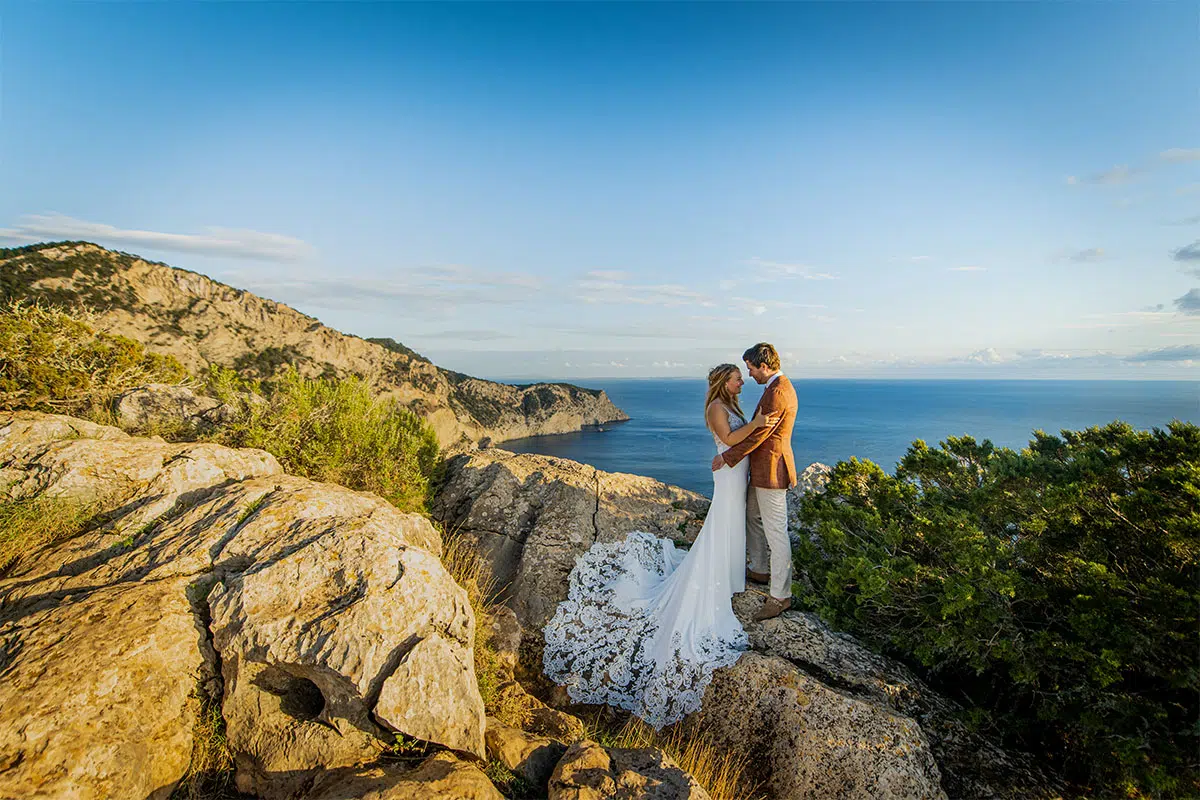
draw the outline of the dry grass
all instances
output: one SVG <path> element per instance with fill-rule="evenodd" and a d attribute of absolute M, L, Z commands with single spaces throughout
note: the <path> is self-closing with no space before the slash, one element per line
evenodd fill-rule
<path fill-rule="evenodd" d="M 607 737 L 606 746 L 620 748 L 634 748 L 651 747 L 660 749 L 705 788 L 714 800 L 755 800 L 764 796 L 751 784 L 748 774 L 748 755 L 718 743 L 697 726 L 684 723 L 657 732 L 638 718 L 631 716 L 615 736 Z"/>
<path fill-rule="evenodd" d="M 4 575 L 20 555 L 37 548 L 69 539 L 85 531 L 107 505 L 101 501 L 86 502 L 74 499 L 38 496 L 27 499 L 0 501 L 0 575 Z"/>
<path fill-rule="evenodd" d="M 474 651 L 474 664 L 478 687 L 488 715 L 496 717 L 503 724 L 523 728 L 529 721 L 531 708 L 521 693 L 500 690 L 509 679 L 487 635 L 496 588 L 485 563 L 468 540 L 455 531 L 443 531 L 442 563 L 454 579 L 467 593 L 476 621 Z"/>
<path fill-rule="evenodd" d="M 200 685 L 193 693 L 193 701 L 198 704 L 197 718 L 193 731 L 193 749 L 188 771 L 171 796 L 172 800 L 224 800 L 241 797 L 234 786 L 234 762 L 225 737 L 225 726 L 219 702 L 209 698 Z"/>

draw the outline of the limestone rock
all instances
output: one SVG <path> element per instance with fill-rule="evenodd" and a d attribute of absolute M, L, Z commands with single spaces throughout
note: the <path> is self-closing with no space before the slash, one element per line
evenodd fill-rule
<path fill-rule="evenodd" d="M 289 365 L 305 376 L 359 376 L 380 394 L 391 397 L 430 421 L 443 448 L 460 449 L 487 442 L 580 430 L 585 426 L 629 419 L 602 391 L 561 384 L 508 385 L 481 380 L 440 368 L 391 339 L 371 341 L 338 332 L 287 306 L 229 286 L 196 273 L 109 250 L 89 243 L 40 245 L 0 258 L 0 267 L 16 296 L 31 300 L 52 296 L 57 303 L 74 296 L 95 309 L 94 323 L 100 330 L 141 341 L 151 352 L 174 355 L 192 374 L 202 374 L 214 363 L 266 378 Z"/>
<path fill-rule="evenodd" d="M 306 795 L 307 800 L 504 800 L 502 796 L 479 768 L 458 758 L 446 751 L 430 757 L 414 770 L 406 771 L 393 767 L 378 767 L 356 770 L 331 770 L 319 777 L 310 794 Z"/>
<path fill-rule="evenodd" d="M 487 720 L 486 740 L 488 757 L 498 761 L 516 775 L 535 787 L 544 788 L 561 757 L 566 751 L 566 745 L 554 739 L 530 733 L 504 725 L 490 716 Z"/>
<path fill-rule="evenodd" d="M 509 607 L 497 606 L 490 613 L 485 634 L 488 638 L 488 642 L 496 656 L 505 675 L 511 679 L 518 664 L 522 634 L 522 630 L 514 612 Z"/>
<path fill-rule="evenodd" d="M 0 735 L 0 798 L 60 798 L 64 800 L 104 800 L 115 797 L 166 800 L 190 764 L 195 708 L 188 699 L 203 664 L 201 643 L 205 636 L 186 600 L 186 577 L 144 584 L 104 587 L 69 597 L 44 596 L 38 602 L 0 611 L 0 701 L 5 720 Z"/>
<path fill-rule="evenodd" d="M 570 744 L 585 737 L 585 727 L 583 722 L 573 715 L 546 705 L 536 697 L 528 693 L 518 681 L 510 680 L 496 688 L 496 703 L 498 707 L 518 710 L 524 718 L 521 727 L 528 732 Z"/>
<path fill-rule="evenodd" d="M 482 756 L 484 717 L 473 673 L 473 618 L 466 596 L 440 564 L 441 538 L 425 518 L 401 512 L 374 495 L 281 474 L 274 459 L 261 452 L 146 440 L 48 415 L 0 412 L 0 495 L 97 497 L 119 487 L 124 499 L 106 522 L 62 544 L 25 552 L 0 582 L 0 703 L 19 723 L 0 730 L 0 796 L 78 797 L 157 797 L 169 795 L 189 763 L 192 721 L 188 696 L 200 683 L 210 692 L 223 686 L 222 707 L 241 785 L 267 798 L 300 797 L 326 768 L 351 768 L 375 757 L 396 731 Z"/>
<path fill-rule="evenodd" d="M 814 462 L 808 466 L 798 475 L 796 486 L 790 488 L 787 493 L 788 529 L 793 546 L 799 541 L 799 537 L 808 534 L 799 518 L 799 509 L 802 498 L 811 493 L 819 494 L 824 492 L 829 480 L 829 476 L 832 471 L 831 467 L 819 462 Z"/>
<path fill-rule="evenodd" d="M 113 406 L 120 428 L 131 431 L 152 431 L 171 430 L 202 431 L 230 421 L 236 416 L 234 407 L 213 398 L 197 394 L 189 387 L 181 385 L 150 384 L 121 393 L 114 399 Z"/>
<path fill-rule="evenodd" d="M 540 631 L 566 593 L 567 579 L 577 557 L 597 541 L 618 541 L 631 531 L 642 530 L 670 538 L 695 537 L 695 525 L 689 531 L 687 523 L 703 518 L 710 502 L 703 496 L 641 476 L 604 472 L 569 460 L 493 449 L 458 456 L 448 463 L 445 477 L 433 502 L 433 517 L 469 537 L 490 566 L 491 574 L 499 586 L 507 586 L 506 600 L 525 629 Z"/>
<path fill-rule="evenodd" d="M 734 610 L 745 627 L 754 651 L 785 659 L 806 674 L 839 691 L 918 721 L 940 768 L 942 786 L 951 797 L 1023 798 L 1057 798 L 1064 792 L 1061 782 L 1039 769 L 1028 755 L 1004 750 L 986 738 L 967 729 L 960 719 L 961 707 L 931 689 L 901 663 L 870 651 L 850 635 L 833 631 L 817 615 L 791 610 L 771 620 L 753 622 L 753 615 L 762 599 L 749 592 L 734 596 Z"/>
<path fill-rule="evenodd" d="M 591 740 L 584 740 L 571 746 L 556 767 L 549 781 L 549 800 L 602 800 L 606 798 L 620 798 L 624 800 L 709 800 L 708 793 L 661 751 L 653 748 L 623 749 L 606 749 Z"/>
<path fill-rule="evenodd" d="M 798 800 L 802 798 L 946 798 L 940 784 L 940 773 L 928 743 L 916 721 L 829 688 L 782 659 L 748 651 L 735 665 L 717 671 L 705 694 L 701 725 L 715 740 L 758 757 L 750 761 L 756 778 L 774 800 Z"/>

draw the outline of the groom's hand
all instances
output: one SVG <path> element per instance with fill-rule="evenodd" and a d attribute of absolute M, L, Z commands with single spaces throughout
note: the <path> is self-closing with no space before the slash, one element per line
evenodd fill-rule
<path fill-rule="evenodd" d="M 723 457 L 721 455 L 717 455 L 712 462 L 712 471 L 717 471 L 722 468 L 725 464 Z"/>

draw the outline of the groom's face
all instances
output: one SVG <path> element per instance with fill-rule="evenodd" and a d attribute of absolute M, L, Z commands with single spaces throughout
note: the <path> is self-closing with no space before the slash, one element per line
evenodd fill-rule
<path fill-rule="evenodd" d="M 757 366 L 748 361 L 745 361 L 748 373 L 760 385 L 765 383 L 769 377 L 766 373 L 767 371 L 765 366 Z"/>

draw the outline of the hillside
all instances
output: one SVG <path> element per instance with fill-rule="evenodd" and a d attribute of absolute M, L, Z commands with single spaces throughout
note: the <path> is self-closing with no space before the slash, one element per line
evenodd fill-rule
<path fill-rule="evenodd" d="M 362 377 L 383 395 L 394 397 L 430 422 L 444 448 L 459 449 L 533 435 L 571 432 L 584 426 L 628 419 L 603 392 L 560 383 L 513 386 L 486 381 L 441 368 L 391 338 L 368 340 L 334 330 L 288 306 L 221 283 L 199 274 L 83 242 L 60 242 L 0 250 L 0 299 L 25 299 L 87 305 L 97 313 L 96 325 L 106 331 L 141 341 L 153 352 L 175 355 L 191 372 L 204 372 L 210 363 L 232 367 L 249 376 L 269 377 L 291 364 L 305 376 Z"/>

